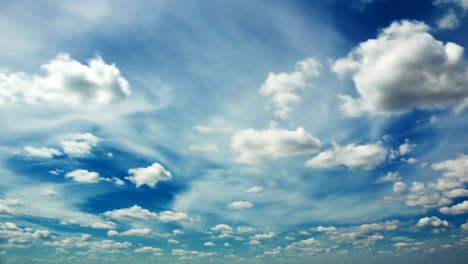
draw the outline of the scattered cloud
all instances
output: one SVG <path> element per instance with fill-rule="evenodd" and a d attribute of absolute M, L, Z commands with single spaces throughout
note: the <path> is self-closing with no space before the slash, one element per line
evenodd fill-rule
<path fill-rule="evenodd" d="M 310 80 L 319 77 L 322 66 L 318 61 L 312 58 L 309 58 L 302 61 L 297 62 L 296 69 L 292 72 L 270 73 L 265 81 L 259 90 L 262 95 L 269 97 L 274 108 L 276 116 L 280 118 L 287 118 L 292 110 L 292 107 L 300 101 L 300 92 L 310 85 Z"/>
<path fill-rule="evenodd" d="M 135 205 L 129 208 L 117 209 L 110 211 L 104 212 L 103 215 L 110 218 L 121 220 L 145 220 L 154 219 L 158 217 L 157 213 L 152 212 L 137 205 Z"/>
<path fill-rule="evenodd" d="M 228 206 L 229 209 L 237 209 L 235 210 L 249 209 L 255 206 L 251 202 L 245 201 L 236 201 L 231 203 Z"/>
<path fill-rule="evenodd" d="M 231 145 L 232 149 L 238 154 L 237 162 L 251 164 L 274 160 L 283 157 L 309 153 L 318 151 L 322 145 L 319 139 L 316 138 L 307 133 L 304 128 L 300 127 L 295 130 L 288 130 L 280 128 L 275 124 L 271 124 L 270 128 L 261 130 L 249 129 L 236 132 L 232 138 Z"/>
<path fill-rule="evenodd" d="M 128 171 L 131 176 L 125 178 L 135 184 L 137 188 L 143 185 L 146 185 L 150 187 L 154 188 L 159 181 L 168 181 L 172 179 L 172 175 L 170 171 L 166 170 L 160 163 L 154 163 L 150 166 L 145 168 L 133 168 Z"/>
<path fill-rule="evenodd" d="M 62 154 L 63 153 L 58 150 L 53 148 L 49 148 L 45 147 L 37 148 L 29 146 L 24 147 L 24 151 L 26 155 L 31 157 L 46 158 L 51 158 L 62 155 Z"/>
<path fill-rule="evenodd" d="M 362 169 L 365 170 L 372 170 L 380 164 L 385 161 L 387 154 L 387 150 L 379 143 L 360 145 L 350 144 L 343 147 L 334 142 L 331 150 L 327 150 L 320 153 L 316 156 L 306 162 L 307 167 L 318 169 L 328 169 L 342 165 L 354 170 Z"/>

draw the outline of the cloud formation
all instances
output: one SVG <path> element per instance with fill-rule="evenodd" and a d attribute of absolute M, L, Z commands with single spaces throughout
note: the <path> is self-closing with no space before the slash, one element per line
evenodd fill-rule
<path fill-rule="evenodd" d="M 465 85 L 468 81 L 468 68 L 464 55 L 464 48 L 452 42 L 444 43 L 435 39 L 429 32 L 431 28 L 422 22 L 404 20 L 402 21 L 394 22 L 388 27 L 383 29 L 377 38 L 368 40 L 359 44 L 345 57 L 334 62 L 331 69 L 341 77 L 351 76 L 356 88 L 358 97 L 354 98 L 348 95 L 339 95 L 342 112 L 348 116 L 359 116 L 366 112 L 375 115 L 387 115 L 403 113 L 415 109 L 428 109 L 452 107 L 458 112 L 462 110 L 458 105 L 462 104 L 463 99 L 468 98 L 468 89 Z"/>
<path fill-rule="evenodd" d="M 154 188 L 159 181 L 168 181 L 172 179 L 172 175 L 170 171 L 166 170 L 160 163 L 154 163 L 150 166 L 145 168 L 137 168 L 129 169 L 129 176 L 125 178 L 135 184 L 137 188 L 143 185 L 146 185 L 152 188 Z"/>
<path fill-rule="evenodd" d="M 41 75 L 28 75 L 22 72 L 10 72 L 0 71 L 0 106 L 20 104 L 26 104 L 30 105 L 37 104 L 78 106 L 83 107 L 106 105 L 122 100 L 131 94 L 131 89 L 128 82 L 122 75 L 117 67 L 113 64 L 107 64 L 98 56 L 92 59 L 85 65 L 73 59 L 67 54 L 60 54 L 47 63 L 42 65 L 41 70 L 45 73 Z"/>

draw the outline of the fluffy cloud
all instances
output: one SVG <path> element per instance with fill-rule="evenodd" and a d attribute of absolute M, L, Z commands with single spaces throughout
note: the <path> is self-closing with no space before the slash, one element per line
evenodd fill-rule
<path fill-rule="evenodd" d="M 143 246 L 145 247 L 141 247 L 134 250 L 135 252 L 140 253 L 150 252 L 151 253 L 159 253 L 163 252 L 163 249 L 159 248 L 152 247 L 148 246 Z"/>
<path fill-rule="evenodd" d="M 46 158 L 52 158 L 55 156 L 59 156 L 63 154 L 58 150 L 53 148 L 40 147 L 42 148 L 37 148 L 29 146 L 24 147 L 24 151 L 26 155 L 31 157 Z"/>
<path fill-rule="evenodd" d="M 341 108 L 347 116 L 358 116 L 365 112 L 373 114 L 395 114 L 409 111 L 416 108 L 421 109 L 430 109 L 458 105 L 464 98 L 468 98 L 468 89 L 465 85 L 468 81 L 468 69 L 463 54 L 463 47 L 451 42 L 445 44 L 435 39 L 429 32 L 430 28 L 424 23 L 403 20 L 405 21 L 395 22 L 381 32 L 377 38 L 361 43 L 349 53 L 347 57 L 338 60 L 332 65 L 332 70 L 342 77 L 351 75 L 357 90 L 359 98 L 353 98 L 347 95 L 340 95 Z"/>
<path fill-rule="evenodd" d="M 207 247 L 212 247 L 216 246 L 215 243 L 211 242 L 205 242 L 203 245 Z"/>
<path fill-rule="evenodd" d="M 255 232 L 255 229 L 247 226 L 240 226 L 238 227 L 237 228 L 237 233 L 241 234 L 246 233 L 250 233 Z"/>
<path fill-rule="evenodd" d="M 259 90 L 262 95 L 269 97 L 274 108 L 276 116 L 280 118 L 287 118 L 291 111 L 293 106 L 300 100 L 300 92 L 307 87 L 309 81 L 314 78 L 320 76 L 321 64 L 314 59 L 310 58 L 297 62 L 296 69 L 295 71 L 287 73 L 269 73 L 268 77 Z"/>
<path fill-rule="evenodd" d="M 261 241 L 262 240 L 269 240 L 273 239 L 277 237 L 277 234 L 274 232 L 268 232 L 270 233 L 262 234 L 257 234 L 253 236 L 253 240 Z"/>
<path fill-rule="evenodd" d="M 233 229 L 233 228 L 228 225 L 224 224 L 218 224 L 210 229 L 212 230 L 210 231 L 219 232 L 228 233 L 232 233 Z"/>
<path fill-rule="evenodd" d="M 444 214 L 455 215 L 463 214 L 468 213 L 468 201 L 464 201 L 461 203 L 457 204 L 450 207 L 444 207 L 440 208 L 440 212 Z"/>
<path fill-rule="evenodd" d="M 235 210 L 249 209 L 255 206 L 251 202 L 245 201 L 236 201 L 231 203 L 228 206 L 229 209 L 237 209 Z"/>
<path fill-rule="evenodd" d="M 34 75 L 30 76 L 21 72 L 17 73 L 0 71 L 0 105 L 29 104 L 67 105 L 85 107 L 110 104 L 123 99 L 130 95 L 131 90 L 127 80 L 122 76 L 118 68 L 113 64 L 106 64 L 99 56 L 92 59 L 85 65 L 73 59 L 67 54 L 59 54 L 56 58 L 41 66 L 44 73 L 43 75 Z"/>
<path fill-rule="evenodd" d="M 319 226 L 315 228 L 311 228 L 311 230 L 318 232 L 322 232 L 329 233 L 333 232 L 337 230 L 337 228 L 333 226 L 326 227 L 320 226 Z"/>
<path fill-rule="evenodd" d="M 96 146 L 100 139 L 92 134 L 90 133 L 75 133 L 77 134 L 68 135 L 65 140 L 61 141 L 61 145 L 65 154 L 72 156 L 80 156 L 87 155 L 91 153 L 92 148 Z"/>
<path fill-rule="evenodd" d="M 468 182 L 468 156 L 466 155 L 461 155 L 457 158 L 452 160 L 448 160 L 438 163 L 432 164 L 432 168 L 439 171 L 445 171 L 443 175 L 445 177 L 452 177 L 457 178 L 462 182 Z"/>
<path fill-rule="evenodd" d="M 166 211 L 164 211 L 159 213 L 159 219 L 164 222 L 173 222 L 186 221 L 188 220 L 188 216 L 186 213 L 180 212 Z"/>
<path fill-rule="evenodd" d="M 74 181 L 82 183 L 95 183 L 99 181 L 100 179 L 99 174 L 96 172 L 91 172 L 87 170 L 82 169 L 78 169 L 67 173 L 65 176 L 67 178 L 72 178 Z"/>
<path fill-rule="evenodd" d="M 468 222 L 466 223 L 465 223 L 460 226 L 462 230 L 468 231 Z"/>
<path fill-rule="evenodd" d="M 387 155 L 387 150 L 379 143 L 360 145 L 350 144 L 343 147 L 334 142 L 332 148 L 332 149 L 320 153 L 316 156 L 306 162 L 306 166 L 313 168 L 324 169 L 336 167 L 342 165 L 354 170 L 357 169 L 369 170 L 373 169 L 385 160 Z"/>
<path fill-rule="evenodd" d="M 277 127 L 276 124 L 271 124 L 270 128 L 261 130 L 248 129 L 235 133 L 232 139 L 231 146 L 238 155 L 238 162 L 251 164 L 263 162 L 289 156 L 314 152 L 318 151 L 322 145 L 319 139 L 316 138 L 307 133 L 304 128 L 300 127 L 295 130 L 288 130 Z"/>
<path fill-rule="evenodd" d="M 159 181 L 168 181 L 172 179 L 172 175 L 170 171 L 166 170 L 160 163 L 154 163 L 150 166 L 145 168 L 134 168 L 127 171 L 132 175 L 125 178 L 134 183 L 138 187 L 146 184 L 148 186 L 154 188 Z"/>
<path fill-rule="evenodd" d="M 418 221 L 416 226 L 419 227 L 426 227 L 439 228 L 448 227 L 449 225 L 448 221 L 442 220 L 434 216 L 431 217 L 426 217 L 422 218 Z"/>
<path fill-rule="evenodd" d="M 124 220 L 144 220 L 153 219 L 157 218 L 157 214 L 141 207 L 137 205 L 135 205 L 129 208 L 119 209 L 105 212 L 103 215 L 110 218 Z"/>

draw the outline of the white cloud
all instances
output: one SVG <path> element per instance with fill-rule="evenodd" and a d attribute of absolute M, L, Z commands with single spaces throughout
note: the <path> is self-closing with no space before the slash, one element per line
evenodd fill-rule
<path fill-rule="evenodd" d="M 174 239 L 168 239 L 168 243 L 175 244 L 179 244 L 179 241 Z"/>
<path fill-rule="evenodd" d="M 237 209 L 235 210 L 249 209 L 255 206 L 251 202 L 245 201 L 236 201 L 231 203 L 228 206 L 229 209 Z"/>
<path fill-rule="evenodd" d="M 82 169 L 78 169 L 67 173 L 65 175 L 66 178 L 72 178 L 74 181 L 82 183 L 95 183 L 99 181 L 100 179 L 99 174 L 96 172 L 91 172 L 87 170 Z"/>
<path fill-rule="evenodd" d="M 245 190 L 245 192 L 252 193 L 261 193 L 262 191 L 262 187 L 258 186 L 253 186 Z"/>
<path fill-rule="evenodd" d="M 306 166 L 311 168 L 326 169 L 343 165 L 353 170 L 358 169 L 369 170 L 373 169 L 380 164 L 385 161 L 387 154 L 387 150 L 379 143 L 360 145 L 350 144 L 343 147 L 334 142 L 332 148 L 332 149 L 320 153 L 316 156 L 306 162 Z"/>
<path fill-rule="evenodd" d="M 59 54 L 56 58 L 41 66 L 44 73 L 43 75 L 28 75 L 22 72 L 10 72 L 0 71 L 0 105 L 29 104 L 66 105 L 85 107 L 110 104 L 123 99 L 130 95 L 131 91 L 128 82 L 121 74 L 118 68 L 113 64 L 107 64 L 98 56 L 90 60 L 87 66 L 73 59 L 67 54 Z"/>
<path fill-rule="evenodd" d="M 395 182 L 393 186 L 393 191 L 396 193 L 401 193 L 405 192 L 406 188 L 406 184 L 404 182 L 398 181 L 400 182 Z"/>
<path fill-rule="evenodd" d="M 91 228 L 98 229 L 113 229 L 117 227 L 117 224 L 113 222 L 109 221 L 105 222 L 95 222 L 90 225 Z"/>
<path fill-rule="evenodd" d="M 154 188 L 159 181 L 168 181 L 172 179 L 172 175 L 170 171 L 166 170 L 160 163 L 154 163 L 150 166 L 145 168 L 134 168 L 127 171 L 132 175 L 125 178 L 134 183 L 138 187 L 146 184 L 148 186 Z"/>
<path fill-rule="evenodd" d="M 151 230 L 146 228 L 142 228 L 144 229 L 131 229 L 120 233 L 114 230 L 109 230 L 107 234 L 109 236 L 148 236 L 152 234 Z"/>
<path fill-rule="evenodd" d="M 398 172 L 386 172 L 388 173 L 382 176 L 376 181 L 377 183 L 390 182 L 396 182 L 401 181 L 401 177 Z"/>
<path fill-rule="evenodd" d="M 448 160 L 438 163 L 433 164 L 432 167 L 435 170 L 441 171 L 445 171 L 443 175 L 445 177 L 453 177 L 457 178 L 462 182 L 468 182 L 468 156 L 466 155 L 461 155 L 457 158 L 452 160 Z"/>
<path fill-rule="evenodd" d="M 164 211 L 159 213 L 159 219 L 164 222 L 173 222 L 186 221 L 188 220 L 188 216 L 186 213 L 182 212 Z"/>
<path fill-rule="evenodd" d="M 411 152 L 417 146 L 416 144 L 412 144 L 408 139 L 405 139 L 405 143 L 399 146 L 398 150 L 400 155 L 404 156 Z"/>
<path fill-rule="evenodd" d="M 367 112 L 374 114 L 396 114 L 409 111 L 416 108 L 421 109 L 429 109 L 453 106 L 460 103 L 463 99 L 468 97 L 468 90 L 465 85 L 468 81 L 467 66 L 463 56 L 463 47 L 451 42 L 445 44 L 435 39 L 428 33 L 431 28 L 424 23 L 404 20 L 399 22 L 395 22 L 381 32 L 377 38 L 361 43 L 349 53 L 347 57 L 338 60 L 332 65 L 332 70 L 342 77 L 351 75 L 358 93 L 359 98 L 353 98 L 347 95 L 340 95 L 341 107 L 344 113 L 349 116 L 357 116 Z"/>
<path fill-rule="evenodd" d="M 292 108 L 300 99 L 300 92 L 307 87 L 310 80 L 319 76 L 320 76 L 321 64 L 313 58 L 309 58 L 302 61 L 297 62 L 296 69 L 295 71 L 287 73 L 270 73 L 265 81 L 259 90 L 262 95 L 269 97 L 275 110 L 275 115 L 280 118 L 288 118 L 288 116 L 293 109 Z"/>
<path fill-rule="evenodd" d="M 449 10 L 447 13 L 436 22 L 438 28 L 443 29 L 452 29 L 456 28 L 460 25 L 460 21 L 458 17 L 454 12 L 453 10 Z"/>
<path fill-rule="evenodd" d="M 46 158 L 53 158 L 53 157 L 62 155 L 62 153 L 58 150 L 53 148 L 49 148 L 45 147 L 37 148 L 29 146 L 24 147 L 24 149 L 26 155 L 31 157 Z"/>
<path fill-rule="evenodd" d="M 184 235 L 184 232 L 180 230 L 177 229 L 172 231 L 173 235 L 178 236 Z"/>
<path fill-rule="evenodd" d="M 418 221 L 416 226 L 419 227 L 426 227 L 439 228 L 448 227 L 449 225 L 449 223 L 447 221 L 439 219 L 438 217 L 433 216 L 431 217 L 426 217 L 422 218 Z"/>
<path fill-rule="evenodd" d="M 270 233 L 262 234 L 257 234 L 253 236 L 253 240 L 261 241 L 262 240 L 269 240 L 273 239 L 277 237 L 277 234 L 274 232 L 268 232 Z"/>
<path fill-rule="evenodd" d="M 228 233 L 232 233 L 233 229 L 233 228 L 228 225 L 224 224 L 218 224 L 210 229 L 212 230 L 210 231 L 219 232 Z"/>
<path fill-rule="evenodd" d="M 152 247 L 148 246 L 144 246 L 139 248 L 138 248 L 134 250 L 135 252 L 140 253 L 150 252 L 151 253 L 159 253 L 163 252 L 163 249 L 159 248 Z"/>
<path fill-rule="evenodd" d="M 93 147 L 95 147 L 100 140 L 99 138 L 90 133 L 78 133 L 72 134 L 67 136 L 65 140 L 61 141 L 61 145 L 65 154 L 72 156 L 81 156 L 90 154 Z"/>
<path fill-rule="evenodd" d="M 462 230 L 468 231 L 468 222 L 466 223 L 465 223 L 460 226 Z"/>
<path fill-rule="evenodd" d="M 103 213 L 104 216 L 111 218 L 125 220 L 142 220 L 155 219 L 157 216 L 157 214 L 141 207 L 137 205 L 135 205 L 129 208 L 119 209 L 118 209 L 110 211 Z"/>
<path fill-rule="evenodd" d="M 288 130 L 277 127 L 276 124 L 272 124 L 268 129 L 257 130 L 249 129 L 236 132 L 232 138 L 231 145 L 232 149 L 238 154 L 238 162 L 251 164 L 274 160 L 278 158 L 314 152 L 318 151 L 322 145 L 319 139 L 316 138 L 307 133 L 304 128 L 300 127 L 295 130 Z"/>
<path fill-rule="evenodd" d="M 457 204 L 450 207 L 444 207 L 440 208 L 440 212 L 444 214 L 455 215 L 463 214 L 468 213 L 468 201 L 464 201 L 461 203 Z"/>
<path fill-rule="evenodd" d="M 216 246 L 215 243 L 211 242 L 205 242 L 203 245 L 207 247 L 212 247 Z"/>
<path fill-rule="evenodd" d="M 467 189 L 463 189 L 459 188 L 461 189 L 454 189 L 444 193 L 448 198 L 466 197 L 468 196 L 468 191 Z"/>
<path fill-rule="evenodd" d="M 313 230 L 317 232 L 322 232 L 329 233 L 333 232 L 337 230 L 337 228 L 333 226 L 326 227 L 320 226 L 319 226 L 315 228 L 311 228 L 311 230 Z"/>

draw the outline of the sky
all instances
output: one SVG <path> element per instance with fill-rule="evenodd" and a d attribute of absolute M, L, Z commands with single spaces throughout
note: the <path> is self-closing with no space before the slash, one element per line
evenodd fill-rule
<path fill-rule="evenodd" d="M 93 1 L 0 1 L 0 259 L 0 263 L 132 263 L 468 263 L 468 60 L 463 48 L 468 47 L 468 0 L 372 0 L 264 1 L 260 0 L 216 1 L 163 0 L 145 1 L 111 0 Z"/>

